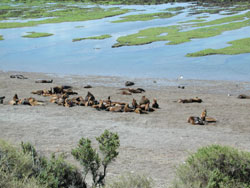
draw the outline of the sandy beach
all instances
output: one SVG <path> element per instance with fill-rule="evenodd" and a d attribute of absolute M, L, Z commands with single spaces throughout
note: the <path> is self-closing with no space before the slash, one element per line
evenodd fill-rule
<path fill-rule="evenodd" d="M 25 141 L 31 142 L 41 154 L 49 156 L 52 152 L 65 153 L 68 160 L 73 161 L 70 151 L 75 147 L 81 137 L 90 137 L 96 147 L 95 137 L 99 136 L 106 129 L 118 133 L 120 137 L 120 153 L 117 159 L 108 169 L 108 179 L 128 172 L 141 173 L 153 178 L 156 188 L 168 187 L 174 179 L 176 167 L 184 161 L 190 153 L 194 152 L 200 147 L 213 144 L 229 145 L 245 151 L 250 151 L 250 99 L 237 99 L 238 94 L 245 94 L 250 95 L 250 82 L 209 81 L 195 80 L 178 80 L 112 77 L 67 75 L 61 76 L 51 74 L 18 72 L 0 72 L 0 97 L 5 96 L 4 104 L 0 104 L 0 138 L 15 144 Z M 127 102 L 131 104 L 133 97 L 138 101 L 144 95 L 150 99 L 157 98 L 160 108 L 150 114 L 122 113 L 115 113 L 97 110 L 91 107 L 79 106 L 68 108 L 48 102 L 50 98 L 31 94 L 31 91 L 53 87 L 60 85 L 71 85 L 78 95 L 85 97 L 89 90 L 98 99 L 107 99 L 109 95 L 113 101 Z M 188 124 L 186 119 L 190 116 L 200 116 L 203 109 L 207 109 L 208 115 L 218 120 L 215 124 L 201 126 Z M 16 92 L 20 98 L 33 97 L 46 102 L 45 106 L 7 105 Z M 140 94 L 124 95 L 118 94 L 120 88 L 124 87 L 127 80 L 135 82 L 134 88 L 143 88 L 147 92 Z M 180 99 L 188 99 L 198 97 L 202 99 L 202 103 L 181 104 L 174 101 Z M 39 79 L 53 79 L 53 84 L 34 83 Z M 13 79 L 9 77 L 13 74 L 21 74 L 29 79 Z M 93 88 L 88 89 L 82 88 L 89 83 Z M 179 89 L 177 85 L 184 85 L 186 89 Z"/>

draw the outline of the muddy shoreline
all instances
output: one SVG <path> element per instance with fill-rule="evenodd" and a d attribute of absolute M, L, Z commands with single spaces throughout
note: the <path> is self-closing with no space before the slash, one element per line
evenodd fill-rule
<path fill-rule="evenodd" d="M 91 138 L 96 145 L 94 138 L 98 136 L 106 129 L 119 133 L 121 145 L 120 153 L 117 159 L 108 170 L 109 178 L 128 172 L 136 172 L 146 174 L 154 179 L 156 187 L 168 187 L 175 176 L 175 168 L 184 161 L 190 152 L 194 152 L 200 147 L 212 144 L 219 144 L 232 146 L 250 152 L 250 118 L 249 114 L 250 100 L 236 99 L 239 94 L 250 94 L 250 82 L 211 81 L 193 80 L 178 80 L 110 77 L 92 76 L 80 76 L 70 75 L 60 76 L 51 74 L 19 72 L 0 72 L 0 96 L 5 96 L 4 104 L 0 104 L 0 138 L 18 144 L 22 141 L 28 141 L 34 144 L 39 152 L 45 155 L 49 155 L 53 152 L 66 153 L 68 160 L 73 161 L 69 151 L 76 146 L 78 141 L 82 136 Z M 139 100 L 144 94 L 151 100 L 156 97 L 161 108 L 152 113 L 141 115 L 134 113 L 114 113 L 96 110 L 90 107 L 79 106 L 68 108 L 49 103 L 49 97 L 44 97 L 31 94 L 31 91 L 50 88 L 59 85 L 71 85 L 79 95 L 85 97 L 88 91 L 94 94 L 97 99 L 106 99 L 110 95 L 112 100 L 132 103 L 133 98 Z M 187 118 L 192 115 L 199 115 L 205 107 L 210 115 L 218 120 L 217 124 L 204 126 L 194 126 L 187 123 Z M 45 101 L 46 106 L 12 106 L 7 104 L 16 92 L 20 98 L 31 97 Z M 134 88 L 140 87 L 146 89 L 145 93 L 126 96 L 117 94 L 127 80 L 135 82 Z M 205 102 L 198 104 L 181 104 L 173 102 L 181 98 L 193 98 L 200 97 Z M 34 83 L 39 79 L 53 79 L 53 84 Z M 11 79 L 10 74 L 22 74 L 29 79 Z M 94 88 L 86 89 L 82 87 L 89 84 Z M 177 85 L 184 85 L 186 89 L 179 89 Z"/>

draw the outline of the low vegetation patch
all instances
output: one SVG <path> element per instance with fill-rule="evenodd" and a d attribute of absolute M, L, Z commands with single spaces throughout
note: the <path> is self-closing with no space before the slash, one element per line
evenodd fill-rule
<path fill-rule="evenodd" d="M 0 40 L 4 40 L 3 36 L 1 34 L 0 36 Z"/>
<path fill-rule="evenodd" d="M 228 187 L 237 188 L 250 188 L 250 152 L 242 152 L 230 147 L 215 145 L 211 145 L 213 146 L 204 147 L 200 149 L 194 154 L 187 159 L 184 164 L 179 167 L 177 171 L 177 177 L 173 187 L 176 188 L 202 188 L 200 187 L 215 188 L 221 187 L 230 188 Z"/>
<path fill-rule="evenodd" d="M 231 44 L 231 46 L 219 49 L 208 49 L 202 50 L 198 52 L 193 53 L 189 53 L 185 56 L 189 57 L 193 57 L 204 56 L 217 54 L 232 55 L 246 53 L 250 53 L 250 38 L 245 38 L 243 39 L 237 40 L 228 42 L 228 44 Z"/>
<path fill-rule="evenodd" d="M 113 37 L 110 35 L 106 34 L 104 35 L 97 36 L 82 38 L 76 38 L 72 40 L 74 42 L 84 40 L 90 39 L 95 40 L 101 40 Z"/>
<path fill-rule="evenodd" d="M 145 14 L 131 15 L 123 17 L 122 18 L 121 20 L 112 21 L 112 23 L 130 22 L 135 21 L 146 21 L 156 19 L 169 18 L 174 16 L 177 14 L 167 13 L 169 12 L 166 12 L 162 13 L 155 13 Z"/>
<path fill-rule="evenodd" d="M 46 37 L 54 35 L 50 33 L 46 33 L 34 32 L 28 32 L 26 33 L 30 33 L 21 37 L 30 38 L 35 38 Z"/>
<path fill-rule="evenodd" d="M 178 6 L 180 7 L 176 7 L 164 9 L 167 11 L 180 11 L 186 8 L 184 7 Z"/>
<path fill-rule="evenodd" d="M 198 19 L 194 20 L 191 20 L 180 22 L 177 23 L 190 23 L 199 22 L 203 22 L 207 20 L 204 19 Z"/>
<path fill-rule="evenodd" d="M 129 173 L 128 174 L 121 176 L 109 183 L 104 187 L 107 188 L 153 188 L 153 184 L 154 184 L 152 179 L 145 176 L 146 175 L 142 175 Z"/>

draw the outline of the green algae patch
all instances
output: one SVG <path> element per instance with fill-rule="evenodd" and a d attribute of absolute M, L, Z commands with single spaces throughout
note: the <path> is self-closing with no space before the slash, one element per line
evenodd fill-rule
<path fill-rule="evenodd" d="M 189 23 L 202 22 L 207 21 L 204 19 L 197 19 L 195 20 L 191 20 L 180 22 L 177 23 Z"/>
<path fill-rule="evenodd" d="M 0 40 L 4 40 L 3 36 L 1 34 L 0 36 Z"/>
<path fill-rule="evenodd" d="M 75 26 L 75 28 L 85 28 L 85 26 Z"/>
<path fill-rule="evenodd" d="M 79 38 L 73 39 L 72 42 L 74 42 L 84 40 L 89 40 L 87 39 L 94 40 L 101 40 L 113 37 L 111 35 L 105 34 L 107 35 L 93 36 L 93 37 Z"/>
<path fill-rule="evenodd" d="M 122 19 L 120 20 L 113 21 L 112 23 L 130 22 L 137 21 L 146 21 L 156 19 L 169 18 L 174 16 L 177 14 L 173 14 L 168 12 L 163 12 L 165 13 L 155 13 L 145 14 L 131 15 L 122 17 Z"/>
<path fill-rule="evenodd" d="M 231 44 L 231 46 L 219 49 L 208 49 L 202 50 L 198 52 L 193 53 L 189 53 L 185 56 L 190 57 L 194 57 L 203 56 L 219 54 L 229 55 L 233 55 L 246 53 L 250 53 L 250 38 L 246 38 L 238 40 L 228 42 L 228 44 Z"/>
<path fill-rule="evenodd" d="M 170 41 L 166 44 L 169 45 L 178 44 L 188 42 L 192 39 L 199 38 L 206 38 L 215 36 L 221 34 L 222 32 L 234 30 L 244 27 L 250 26 L 250 12 L 239 15 L 227 17 L 211 21 L 192 24 L 193 27 L 202 27 L 200 28 L 194 29 L 187 31 L 182 31 L 182 26 L 174 26 L 162 27 L 150 28 L 142 30 L 137 33 L 125 36 L 122 36 L 117 39 L 117 43 L 112 46 L 113 47 L 129 46 L 136 45 L 140 45 L 147 44 L 158 41 Z M 167 35 L 162 36 L 161 33 L 167 33 Z M 238 22 L 232 22 L 236 20 Z"/>
<path fill-rule="evenodd" d="M 126 9 L 114 8 L 105 9 L 98 7 L 88 8 L 84 8 L 76 6 L 69 6 L 63 5 L 61 6 L 57 5 L 55 10 L 55 5 L 48 6 L 48 5 L 44 7 L 31 6 L 33 7 L 15 7 L 15 9 L 19 9 L 22 11 L 16 15 L 10 16 L 8 14 L 14 10 L 9 11 L 5 10 L 4 14 L 2 15 L 2 19 L 13 18 L 17 19 L 38 18 L 44 18 L 44 20 L 35 20 L 24 22 L 1 22 L 0 25 L 0 29 L 14 28 L 25 27 L 30 27 L 35 26 L 41 24 L 60 23 L 65 22 L 69 22 L 82 21 L 100 19 L 114 16 L 123 14 L 128 12 L 130 10 Z M 59 6 L 60 8 L 57 7 Z"/>
<path fill-rule="evenodd" d="M 50 33 L 33 32 L 28 32 L 26 33 L 30 33 L 21 37 L 30 38 L 35 38 L 46 37 L 54 35 Z"/>

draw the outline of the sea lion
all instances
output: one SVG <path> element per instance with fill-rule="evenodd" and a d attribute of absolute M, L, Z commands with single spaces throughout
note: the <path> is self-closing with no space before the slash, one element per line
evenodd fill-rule
<path fill-rule="evenodd" d="M 194 125 L 204 125 L 204 123 L 201 119 L 201 118 L 193 116 L 190 116 L 188 119 L 188 123 L 190 123 Z"/>
<path fill-rule="evenodd" d="M 236 98 L 243 99 L 250 99 L 250 96 L 243 94 L 240 95 Z"/>
<path fill-rule="evenodd" d="M 159 104 L 157 102 L 156 98 L 153 99 L 152 108 L 159 108 Z"/>
<path fill-rule="evenodd" d="M 151 112 L 155 111 L 152 107 L 151 109 L 148 102 L 146 105 L 145 103 L 145 111 Z"/>
<path fill-rule="evenodd" d="M 140 105 L 150 103 L 149 99 L 144 96 L 143 95 L 139 103 Z"/>
<path fill-rule="evenodd" d="M 200 117 L 202 121 L 206 121 L 207 112 L 205 108 L 201 114 L 201 117 Z"/>
<path fill-rule="evenodd" d="M 110 110 L 108 111 L 115 112 L 122 112 L 123 111 L 123 107 L 120 105 L 118 106 L 114 106 L 107 108 Z"/>
<path fill-rule="evenodd" d="M 89 88 L 93 88 L 92 87 L 91 85 L 87 85 L 83 87 L 87 89 Z"/>
<path fill-rule="evenodd" d="M 132 106 L 135 110 L 136 109 L 138 105 L 135 99 L 133 98 L 132 102 Z"/>
<path fill-rule="evenodd" d="M 125 86 L 131 86 L 135 84 L 135 83 L 130 81 L 126 81 L 125 84 Z"/>
<path fill-rule="evenodd" d="M 3 104 L 3 100 L 5 99 L 5 96 L 1 96 L 3 97 L 0 97 L 0 104 Z"/>
<path fill-rule="evenodd" d="M 18 95 L 16 93 L 11 101 L 9 101 L 10 106 L 11 105 L 17 105 L 19 101 Z"/>
<path fill-rule="evenodd" d="M 126 112 L 133 112 L 134 110 L 133 109 L 129 107 L 129 104 L 125 104 L 123 111 Z"/>
<path fill-rule="evenodd" d="M 94 101 L 95 99 L 94 95 L 92 93 L 88 92 L 85 98 L 85 101 Z"/>
<path fill-rule="evenodd" d="M 124 90 L 120 93 L 117 94 L 127 95 L 131 95 L 133 94 L 125 90 Z"/>
<path fill-rule="evenodd" d="M 20 75 L 16 74 L 18 75 L 10 75 L 10 78 L 25 79 L 29 79 L 28 78 L 23 76 L 24 75 Z"/>
<path fill-rule="evenodd" d="M 53 82 L 52 78 L 51 80 L 36 80 L 35 83 L 53 83 Z"/>

